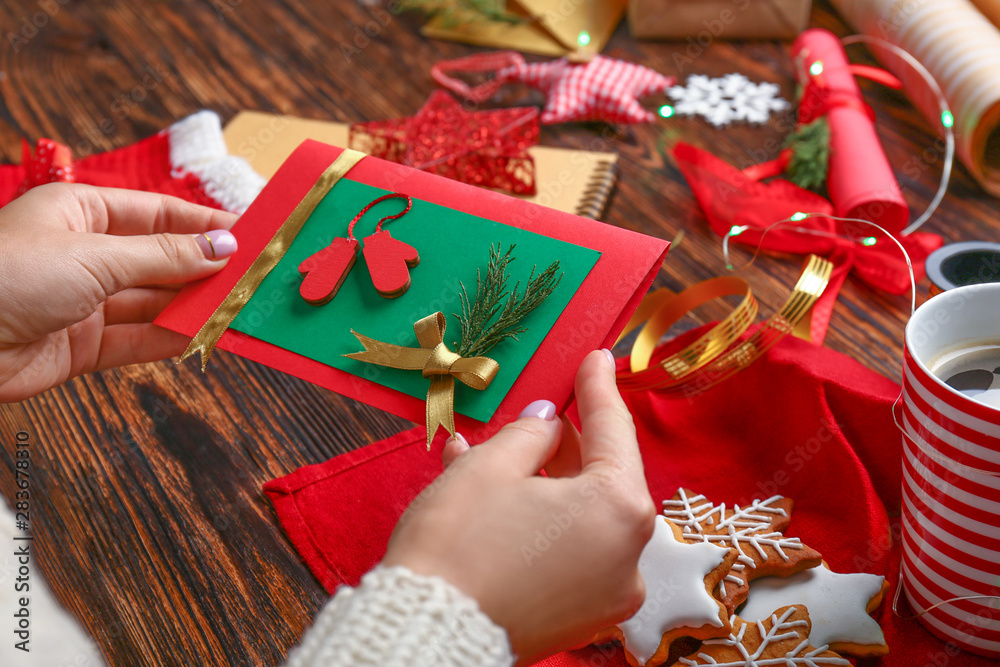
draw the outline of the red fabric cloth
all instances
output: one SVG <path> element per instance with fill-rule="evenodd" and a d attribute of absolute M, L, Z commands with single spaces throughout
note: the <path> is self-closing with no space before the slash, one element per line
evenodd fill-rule
<path fill-rule="evenodd" d="M 753 365 L 720 385 L 694 397 L 643 392 L 624 395 L 635 420 L 649 487 L 656 502 L 669 498 L 680 485 L 705 494 L 716 502 L 745 503 L 755 496 L 785 495 L 796 501 L 789 532 L 820 551 L 833 570 L 840 572 L 867 572 L 886 575 L 893 587 L 876 613 L 892 650 L 886 658 L 862 663 L 885 667 L 916 667 L 949 664 L 976 667 L 995 662 L 949 649 L 917 621 L 897 619 L 890 610 L 899 570 L 899 513 L 901 497 L 901 437 L 892 420 L 891 409 L 900 387 L 839 353 L 788 337 Z M 423 448 L 424 434 L 419 427 L 318 465 L 305 467 L 264 486 L 289 537 L 324 587 L 332 593 L 340 583 L 355 585 L 362 574 L 379 561 L 396 520 L 416 494 L 440 472 L 440 438 L 430 454 Z M 562 653 L 543 662 L 547 667 L 594 665 L 625 666 L 623 650 L 616 645 Z M 900 603 L 901 614 L 912 613 L 903 598 Z"/>
<path fill-rule="evenodd" d="M 25 148 L 23 163 L 18 165 L 0 165 L 0 206 L 5 205 L 28 188 L 48 182 L 74 182 L 98 186 L 139 190 L 175 196 L 196 203 L 222 209 L 220 204 L 206 193 L 198 176 L 189 172 L 178 173 L 171 164 L 169 134 L 162 132 L 127 147 L 71 161 L 72 178 L 65 178 L 63 174 L 49 173 L 47 157 L 56 147 L 68 155 L 70 149 L 47 139 L 39 139 L 34 156 Z M 41 179 L 34 173 L 40 162 L 47 168 Z"/>

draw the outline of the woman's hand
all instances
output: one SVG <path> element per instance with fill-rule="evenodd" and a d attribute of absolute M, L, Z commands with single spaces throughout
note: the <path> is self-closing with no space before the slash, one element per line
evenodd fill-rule
<path fill-rule="evenodd" d="M 112 367 L 162 359 L 182 353 L 188 339 L 150 323 L 184 283 L 208 276 L 222 268 L 236 249 L 236 239 L 227 231 L 237 216 L 163 195 L 69 184 L 53 184 L 34 188 L 0 210 L 0 402 L 18 402 L 81 374 Z"/>
<path fill-rule="evenodd" d="M 470 449 L 463 439 L 450 439 L 444 450 L 446 472 L 415 500 L 393 533 L 383 565 L 403 565 L 420 574 L 440 576 L 480 602 L 481 609 L 506 630 L 521 665 L 554 652 L 587 643 L 597 631 L 632 616 L 644 600 L 644 586 L 636 563 L 654 528 L 655 509 L 646 484 L 631 417 L 616 388 L 612 357 L 606 350 L 589 354 L 579 369 L 575 386 L 583 434 L 568 423 L 555 419 L 555 407 L 545 400 L 534 403 L 490 440 Z M 537 474 L 545 467 L 548 477 Z"/>

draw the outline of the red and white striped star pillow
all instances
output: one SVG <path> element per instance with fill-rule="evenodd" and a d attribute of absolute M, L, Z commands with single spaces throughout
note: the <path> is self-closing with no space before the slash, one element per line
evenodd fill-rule
<path fill-rule="evenodd" d="M 440 84 L 469 100 L 481 102 L 492 96 L 504 82 L 522 82 L 545 93 L 547 100 L 540 119 L 543 124 L 593 120 L 617 123 L 652 122 L 656 116 L 639 105 L 638 98 L 657 92 L 663 92 L 674 83 L 673 77 L 666 77 L 646 67 L 623 61 L 596 55 L 588 62 L 575 63 L 565 58 L 550 62 L 527 64 L 517 52 L 496 52 L 476 55 L 436 64 L 431 71 L 433 78 Z M 497 71 L 493 79 L 474 88 L 451 76 L 449 72 L 472 72 L 483 73 Z"/>
<path fill-rule="evenodd" d="M 652 122 L 656 115 L 640 106 L 638 99 L 655 92 L 662 92 L 673 85 L 673 79 L 646 67 L 602 56 L 595 56 L 589 62 L 575 64 L 565 59 L 547 63 L 516 64 L 499 71 L 497 79 L 522 82 L 545 93 L 547 101 L 540 119 L 542 123 L 549 124 L 573 121 L 596 120 L 618 123 Z"/>

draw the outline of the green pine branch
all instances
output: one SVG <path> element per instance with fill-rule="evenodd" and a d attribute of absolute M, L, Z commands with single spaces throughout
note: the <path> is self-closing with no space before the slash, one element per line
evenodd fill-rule
<path fill-rule="evenodd" d="M 496 21 L 514 24 L 523 22 L 525 18 L 507 11 L 504 0 L 399 0 L 398 7 L 403 10 L 418 10 L 432 16 L 440 16 L 445 27 L 451 28 L 476 21 Z"/>
<path fill-rule="evenodd" d="M 824 116 L 819 119 L 799 127 L 789 136 L 784 147 L 792 149 L 792 157 L 786 170 L 789 180 L 801 187 L 808 189 L 821 188 L 826 182 L 829 162 L 830 146 L 830 135 L 829 124 Z"/>
<path fill-rule="evenodd" d="M 515 284 L 512 290 L 508 290 L 508 266 L 514 259 L 512 252 L 516 246 L 512 244 L 504 253 L 500 245 L 490 247 L 490 256 L 484 275 L 477 269 L 477 289 L 474 301 L 469 298 L 464 283 L 460 283 L 461 287 L 460 297 L 462 312 L 452 314 L 460 321 L 461 339 L 457 352 L 462 357 L 484 356 L 498 344 L 509 338 L 518 340 L 518 336 L 528 330 L 521 323 L 526 316 L 548 298 L 560 282 L 563 274 L 559 273 L 559 260 L 555 261 L 537 276 L 533 267 L 523 292 L 519 293 L 520 281 Z"/>

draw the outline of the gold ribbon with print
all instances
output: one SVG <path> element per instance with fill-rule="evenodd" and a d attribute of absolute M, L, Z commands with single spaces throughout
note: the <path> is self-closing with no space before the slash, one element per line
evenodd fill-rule
<path fill-rule="evenodd" d="M 455 435 L 454 414 L 454 398 L 455 378 L 473 389 L 484 390 L 489 386 L 499 369 L 499 363 L 488 357 L 463 357 L 449 349 L 443 341 L 446 328 L 446 317 L 441 311 L 417 320 L 413 326 L 420 348 L 411 348 L 375 340 L 351 330 L 365 349 L 359 352 L 342 355 L 363 362 L 404 370 L 420 370 L 430 381 L 426 399 L 426 429 L 428 450 L 439 426 L 444 426 L 450 434 Z"/>
<path fill-rule="evenodd" d="M 200 353 L 203 372 L 218 341 L 253 295 L 264 279 L 281 260 L 316 207 L 330 191 L 366 154 L 345 148 L 323 172 L 304 197 L 295 207 L 248 269 L 201 328 L 176 363 L 181 363 L 196 352 Z"/>
<path fill-rule="evenodd" d="M 642 326 L 632 348 L 630 370 L 617 373 L 619 387 L 624 391 L 659 390 L 694 395 L 706 390 L 747 367 L 791 332 L 809 340 L 809 312 L 826 287 L 833 270 L 832 262 L 811 254 L 796 285 L 783 307 L 750 335 L 740 340 L 756 318 L 758 307 L 748 283 L 742 278 L 727 276 L 703 281 L 679 293 L 664 288 L 651 293 L 642 301 L 618 340 Z M 741 303 L 725 318 L 683 349 L 652 364 L 653 351 L 662 336 L 671 326 L 692 309 L 714 299 L 734 295 L 744 296 Z"/>

